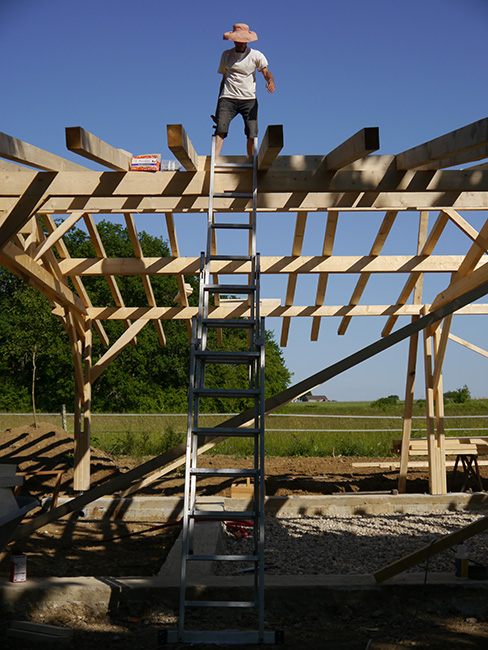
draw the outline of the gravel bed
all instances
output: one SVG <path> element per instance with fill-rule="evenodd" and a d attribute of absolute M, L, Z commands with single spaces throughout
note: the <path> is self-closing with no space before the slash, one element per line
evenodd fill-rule
<path fill-rule="evenodd" d="M 266 517 L 265 528 L 265 554 L 266 574 L 274 575 L 368 574 L 418 549 L 485 516 L 471 513 L 448 512 L 439 514 L 425 515 L 347 516 L 342 517 L 314 516 Z M 488 531 L 466 540 L 464 546 L 470 559 L 488 567 Z M 226 529 L 222 541 L 224 552 L 232 554 L 252 553 L 252 536 L 237 539 L 233 533 Z M 455 546 L 438 554 L 429 560 L 429 572 L 455 572 Z M 216 568 L 217 575 L 228 575 L 246 568 L 249 564 L 229 562 L 219 562 Z M 425 570 L 425 563 L 411 568 L 409 572 L 417 573 Z"/>

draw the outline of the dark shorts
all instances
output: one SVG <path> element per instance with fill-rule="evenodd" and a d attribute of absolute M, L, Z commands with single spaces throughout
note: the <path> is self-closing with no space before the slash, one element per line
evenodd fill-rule
<path fill-rule="evenodd" d="M 230 123 L 235 116 L 239 114 L 242 115 L 244 122 L 244 131 L 247 138 L 256 138 L 258 133 L 257 118 L 258 106 L 257 99 L 242 100 L 223 97 L 219 101 L 219 107 L 217 119 L 216 133 L 225 138 L 228 133 Z"/>

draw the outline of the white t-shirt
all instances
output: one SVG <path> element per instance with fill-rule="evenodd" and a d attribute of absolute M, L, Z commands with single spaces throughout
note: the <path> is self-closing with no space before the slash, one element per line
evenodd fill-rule
<path fill-rule="evenodd" d="M 242 53 L 237 53 L 234 48 L 223 52 L 218 70 L 218 73 L 225 75 L 224 87 L 219 97 L 225 97 L 237 99 L 254 99 L 256 96 L 256 91 L 255 70 L 261 71 L 268 66 L 268 62 L 265 56 L 259 51 L 248 48 Z"/>

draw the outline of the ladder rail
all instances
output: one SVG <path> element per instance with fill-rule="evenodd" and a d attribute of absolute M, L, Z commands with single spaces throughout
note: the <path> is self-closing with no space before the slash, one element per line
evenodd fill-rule
<path fill-rule="evenodd" d="M 264 460 L 265 340 L 264 319 L 260 315 L 260 258 L 257 252 L 257 196 L 258 182 L 257 159 L 258 139 L 254 137 L 254 151 L 251 164 L 216 164 L 216 137 L 212 136 L 206 248 L 201 254 L 198 316 L 192 320 L 192 348 L 190 358 L 190 376 L 188 398 L 187 440 L 180 582 L 179 619 L 176 640 L 183 642 L 198 642 L 211 637 L 232 643 L 236 640 L 248 638 L 258 643 L 276 642 L 274 633 L 264 631 L 264 517 L 265 487 Z M 249 593 L 252 597 L 241 601 L 197 600 L 186 597 L 188 576 L 187 563 L 192 560 L 218 562 L 247 561 L 254 566 L 254 579 Z M 252 192 L 245 195 L 253 198 L 247 224 L 216 222 L 214 198 L 221 195 L 215 192 L 215 169 L 237 167 L 244 170 L 252 169 Z M 247 554 L 195 553 L 195 523 L 209 518 L 218 521 L 234 518 L 252 521 L 252 552 Z M 245 477 L 253 483 L 250 509 L 233 512 L 210 509 L 199 509 L 197 493 L 197 480 L 207 476 Z M 198 442 L 205 436 L 214 437 L 223 435 L 246 437 L 253 441 L 253 469 L 205 468 L 198 465 Z M 188 607 L 204 607 L 249 608 L 255 609 L 258 619 L 257 630 L 248 632 L 230 631 L 224 636 L 217 632 L 186 630 L 185 612 Z M 254 418 L 246 428 L 235 430 L 204 426 L 200 427 L 198 419 L 202 399 L 235 398 L 248 398 L 254 400 Z M 212 259 L 227 258 L 250 259 L 251 265 L 247 285 L 221 283 L 216 273 L 211 280 L 210 266 Z M 211 364 L 248 365 L 246 388 L 242 388 L 242 375 L 235 388 L 214 388 L 206 386 L 206 367 Z M 245 294 L 250 316 L 242 319 L 214 319 L 209 316 L 210 304 L 219 305 L 220 295 L 226 293 Z M 247 255 L 217 255 L 216 231 L 248 229 Z M 241 330 L 248 340 L 247 350 L 226 349 L 221 336 L 222 331 L 234 331 Z M 213 327 L 217 333 L 217 344 L 222 350 L 209 347 L 209 330 Z"/>

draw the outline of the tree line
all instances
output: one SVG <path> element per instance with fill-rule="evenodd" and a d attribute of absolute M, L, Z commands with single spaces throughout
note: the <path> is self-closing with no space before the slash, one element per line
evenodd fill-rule
<path fill-rule="evenodd" d="M 0 411 L 28 411 L 34 407 L 43 412 L 59 411 L 61 404 L 72 405 L 74 401 L 74 371 L 68 336 L 59 318 L 53 315 L 47 299 L 16 276 L 0 266 Z M 97 412 L 185 412 L 187 408 L 187 393 L 189 380 L 190 346 L 186 323 L 180 320 L 162 321 L 166 337 L 166 346 L 160 345 L 155 327 L 149 322 L 138 335 L 136 345 L 129 344 L 93 385 L 92 409 Z M 291 375 L 285 364 L 282 352 L 270 331 L 266 331 L 266 397 L 279 392 L 289 386 Z M 133 249 L 127 230 L 120 225 L 103 220 L 97 226 L 108 257 L 134 257 Z M 116 280 L 126 305 L 131 307 L 148 306 L 141 277 L 118 276 Z M 177 277 L 160 275 L 151 278 L 156 304 L 160 306 L 175 306 L 173 300 L 178 292 Z M 72 257 L 97 257 L 89 235 L 79 228 L 73 228 L 63 238 Z M 116 306 L 108 285 L 102 277 L 84 277 L 83 282 L 94 306 Z M 243 366 L 220 366 L 212 366 L 210 379 L 215 387 L 236 387 L 237 383 L 245 380 Z M 139 236 L 143 253 L 147 257 L 170 257 L 169 244 L 162 238 L 141 232 Z M 239 411 L 247 406 L 245 400 L 236 399 L 212 400 L 206 405 L 208 412 Z M 247 331 L 238 329 L 224 330 L 232 349 L 247 349 Z M 123 322 L 106 320 L 102 323 L 112 345 L 124 331 Z M 198 277 L 190 276 L 184 279 L 193 287 L 193 293 L 189 298 L 190 305 L 198 305 Z M 93 336 L 93 363 L 97 361 L 106 350 L 97 335 Z"/>

